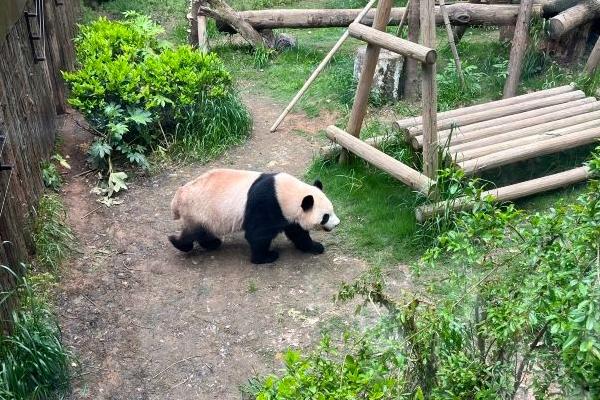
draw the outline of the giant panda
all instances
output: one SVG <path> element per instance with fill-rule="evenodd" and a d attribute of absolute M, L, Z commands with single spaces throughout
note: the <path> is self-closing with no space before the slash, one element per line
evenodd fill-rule
<path fill-rule="evenodd" d="M 178 189 L 171 203 L 173 218 L 182 221 L 182 230 L 180 236 L 170 235 L 169 240 L 178 250 L 186 252 L 193 250 L 194 241 L 207 250 L 215 250 L 220 246 L 224 235 L 243 230 L 251 250 L 251 261 L 256 264 L 273 263 L 278 257 L 278 253 L 270 249 L 271 241 L 283 231 L 290 241 L 301 251 L 320 255 L 324 250 L 323 244 L 311 240 L 309 230 L 318 229 L 330 231 L 336 227 L 340 221 L 334 212 L 332 203 L 323 192 L 321 181 L 316 181 L 312 186 L 286 173 L 263 173 L 251 171 L 228 169 L 212 169 Z"/>

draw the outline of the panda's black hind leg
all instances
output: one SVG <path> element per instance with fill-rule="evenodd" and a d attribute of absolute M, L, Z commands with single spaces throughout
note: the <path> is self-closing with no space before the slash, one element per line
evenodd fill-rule
<path fill-rule="evenodd" d="M 322 244 L 318 242 L 313 241 L 308 231 L 307 231 L 297 224 L 291 224 L 285 228 L 284 232 L 288 239 L 293 242 L 296 248 L 304 252 L 315 254 L 321 254 L 324 252 L 324 248 Z"/>
<path fill-rule="evenodd" d="M 221 239 L 218 238 L 208 231 L 203 228 L 196 228 L 196 239 L 201 247 L 208 251 L 216 250 L 220 247 L 222 243 Z"/>
<path fill-rule="evenodd" d="M 194 231 L 189 229 L 184 229 L 181 233 L 179 237 L 172 235 L 168 237 L 169 240 L 175 248 L 183 252 L 188 252 L 192 250 L 194 245 L 195 235 Z"/>

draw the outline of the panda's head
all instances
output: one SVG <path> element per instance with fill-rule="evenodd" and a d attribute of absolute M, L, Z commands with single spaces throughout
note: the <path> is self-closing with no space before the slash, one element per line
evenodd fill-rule
<path fill-rule="evenodd" d="M 322 229 L 329 232 L 335 228 L 341 222 L 334 212 L 332 203 L 323 192 L 323 185 L 318 179 L 313 186 L 315 188 L 308 193 L 302 198 L 301 207 L 302 210 L 297 218 L 298 225 L 307 230 Z"/>

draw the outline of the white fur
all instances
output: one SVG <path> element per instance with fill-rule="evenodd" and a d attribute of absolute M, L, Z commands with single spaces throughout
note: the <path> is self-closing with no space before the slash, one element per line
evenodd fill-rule
<path fill-rule="evenodd" d="M 260 172 L 228 169 L 216 169 L 209 171 L 178 189 L 171 203 L 171 208 L 175 219 L 181 219 L 184 226 L 202 226 L 218 237 L 241 230 L 243 224 L 248 192 L 251 186 L 261 174 Z M 331 214 L 328 222 L 322 227 L 327 230 L 333 229 L 340 221 L 334 213 L 332 204 L 322 191 L 316 187 L 305 183 L 286 173 L 280 173 L 275 176 L 275 187 L 276 195 L 284 217 L 291 223 L 298 223 L 302 228 L 309 230 L 321 227 L 320 223 L 324 214 Z M 303 200 L 306 195 L 312 195 L 314 199 L 314 206 L 305 213 L 301 206 Z"/>

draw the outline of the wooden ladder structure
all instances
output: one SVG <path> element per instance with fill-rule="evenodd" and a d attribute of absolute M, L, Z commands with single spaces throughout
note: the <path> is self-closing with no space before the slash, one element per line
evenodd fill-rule
<path fill-rule="evenodd" d="M 343 148 L 342 160 L 346 151 L 352 152 L 378 168 L 384 170 L 414 189 L 426 194 L 430 192 L 435 182 L 440 148 L 460 168 L 470 175 L 501 166 L 590 144 L 600 139 L 600 102 L 569 85 L 449 111 L 437 113 L 437 90 L 435 80 L 435 41 L 434 0 L 420 0 L 421 32 L 424 46 L 404 40 L 384 32 L 391 7 L 391 0 L 380 0 L 372 28 L 354 22 L 349 28 L 349 35 L 368 42 L 366 59 L 357 89 L 355 101 L 346 131 L 331 125 L 327 129 L 327 136 Z M 423 116 L 401 119 L 394 124 L 404 132 L 405 138 L 417 150 L 423 152 L 423 174 L 378 150 L 379 144 L 386 138 L 377 137 L 361 141 L 359 137 L 380 48 L 384 48 L 419 61 L 422 66 L 422 94 Z M 482 196 L 492 195 L 497 201 L 507 201 L 585 181 L 589 176 L 588 167 L 579 167 L 571 170 L 487 191 Z M 422 206 L 416 209 L 417 220 L 423 221 L 446 207 L 460 208 L 468 205 L 464 199 Z"/>

